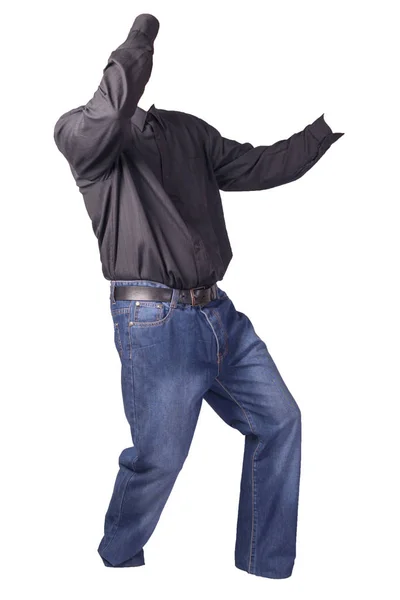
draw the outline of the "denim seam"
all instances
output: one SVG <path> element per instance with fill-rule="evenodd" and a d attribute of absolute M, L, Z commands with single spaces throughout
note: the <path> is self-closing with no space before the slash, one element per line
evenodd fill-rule
<path fill-rule="evenodd" d="M 290 568 L 288 571 L 278 572 L 274 571 L 262 570 L 256 570 L 251 574 L 268 578 L 277 579 L 282 579 L 290 577 L 294 568 Z M 239 569 L 248 572 L 248 570 L 241 561 L 235 560 L 235 566 Z"/>
<path fill-rule="evenodd" d="M 252 458 L 252 529 L 251 534 L 249 555 L 248 572 L 252 574 L 251 567 L 252 561 L 255 570 L 254 564 L 255 552 L 255 536 L 256 520 L 255 516 L 256 510 L 256 495 L 255 472 L 255 456 L 262 441 L 259 441 L 254 451 Z M 246 417 L 253 435 L 256 435 L 252 425 L 250 417 L 247 412 L 244 408 L 239 402 L 229 391 L 222 383 L 217 376 L 215 379 L 228 394 L 232 399 L 242 410 Z"/>
<path fill-rule="evenodd" d="M 136 414 L 135 396 L 134 389 L 134 381 L 133 364 L 131 358 L 131 344 L 129 340 L 129 345 L 130 359 L 128 364 L 130 377 L 129 376 L 130 386 L 130 391 L 132 415 L 133 419 L 134 438 L 133 442 L 135 447 L 137 446 L 138 432 L 138 428 Z M 116 536 L 121 518 L 123 505 L 126 493 L 127 488 L 131 480 L 135 473 L 132 473 L 130 477 L 128 477 L 122 496 L 119 510 L 119 514 L 113 531 L 108 535 L 112 536 L 110 540 L 107 544 L 101 551 L 105 551 L 109 546 L 115 538 Z M 130 335 L 129 338 L 130 341 Z"/>
<path fill-rule="evenodd" d="M 210 320 L 205 312 L 200 308 L 201 313 L 204 315 L 208 322 L 210 326 L 216 340 L 217 348 L 217 376 L 215 377 L 218 377 L 219 373 L 219 343 L 218 338 L 214 329 L 212 325 Z"/>
<path fill-rule="evenodd" d="M 221 318 L 217 310 L 213 309 L 211 309 L 212 311 L 216 316 L 219 322 L 224 336 L 225 344 L 225 349 L 222 355 L 221 354 L 221 359 L 225 357 L 228 351 L 228 336 L 226 331 L 224 327 L 223 326 Z"/>
<path fill-rule="evenodd" d="M 111 309 L 111 311 L 114 316 L 123 314 L 127 314 L 130 312 L 130 308 L 128 307 L 124 307 L 126 308 L 115 309 Z"/>
<path fill-rule="evenodd" d="M 232 399 L 239 407 L 243 412 L 249 424 L 251 430 L 254 435 L 256 435 L 249 415 L 245 409 L 239 402 L 229 391 L 222 383 L 218 378 L 218 375 L 215 379 L 220 385 L 228 394 Z"/>
<path fill-rule="evenodd" d="M 255 564 L 256 542 L 257 516 L 257 496 L 256 473 L 256 465 L 255 458 L 258 450 L 261 444 L 261 441 L 259 441 L 253 454 L 252 459 L 252 478 L 253 500 L 253 516 L 252 527 L 251 550 L 252 548 L 251 554 L 249 558 L 249 572 L 255 573 Z M 253 571 L 251 571 L 251 566 L 253 562 Z"/>
<path fill-rule="evenodd" d="M 135 401 L 134 390 L 134 383 L 133 364 L 131 359 L 128 364 L 129 368 L 130 377 L 129 378 L 131 395 L 130 393 L 134 430 L 134 435 L 135 439 L 133 441 L 135 447 L 138 437 Z M 131 480 L 135 473 L 133 472 L 130 477 L 128 477 L 121 500 L 118 517 L 112 533 L 110 533 L 111 539 L 107 544 L 102 550 L 106 550 L 115 538 L 118 530 L 121 518 L 123 505 L 126 493 L 127 488 Z"/>
<path fill-rule="evenodd" d="M 134 367 L 132 359 L 129 362 L 130 376 L 131 398 L 132 411 L 134 427 L 134 438 L 133 442 L 135 447 L 137 446 L 138 434 L 139 430 L 136 412 L 135 391 Z"/>
<path fill-rule="evenodd" d="M 135 327 L 142 328 L 140 327 L 148 328 L 156 326 L 160 326 L 169 321 L 174 313 L 174 307 L 170 306 L 168 310 L 166 315 L 161 319 L 154 321 L 144 322 L 146 321 L 136 321 L 134 320 L 130 323 L 132 323 L 131 327 Z"/>
<path fill-rule="evenodd" d="M 131 317 L 131 309 L 132 307 L 130 306 L 129 310 L 127 328 L 128 348 L 128 358 L 130 362 L 132 359 L 132 353 L 133 343 L 131 333 L 130 321 Z"/>
<path fill-rule="evenodd" d="M 102 548 L 101 552 L 105 552 L 107 548 L 108 548 L 115 538 L 120 522 L 122 513 L 122 509 L 128 485 L 133 477 L 135 473 L 132 473 L 128 478 L 121 499 L 118 518 L 114 527 L 114 530 L 112 534 L 110 533 L 111 538 L 104 548 Z"/>
<path fill-rule="evenodd" d="M 135 303 L 135 307 L 134 314 L 133 318 L 134 322 L 138 323 L 143 322 L 141 323 L 157 322 L 163 318 L 163 308 L 157 308 L 156 317 L 157 318 L 152 321 L 147 321 L 149 322 L 141 321 L 138 317 L 139 315 L 143 306 L 146 307 L 151 306 L 153 305 L 147 304 L 143 303 L 145 302 L 140 301 L 140 304 Z"/>
<path fill-rule="evenodd" d="M 118 322 L 114 322 L 115 332 L 117 349 L 121 359 L 123 358 L 123 348 L 120 333 L 119 326 Z"/>

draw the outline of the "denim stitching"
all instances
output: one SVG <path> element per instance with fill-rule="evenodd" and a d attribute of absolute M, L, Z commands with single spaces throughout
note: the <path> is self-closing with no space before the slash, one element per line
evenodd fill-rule
<path fill-rule="evenodd" d="M 113 315 L 126 314 L 130 312 L 130 308 L 128 307 L 123 307 L 125 308 L 116 309 L 112 309 L 111 311 Z"/>
<path fill-rule="evenodd" d="M 200 312 L 205 316 L 213 332 L 214 336 L 216 340 L 217 346 L 217 377 L 219 374 L 219 363 L 220 365 L 219 358 L 219 343 L 218 338 L 214 329 L 206 313 L 200 308 L 199 307 Z"/>
<path fill-rule="evenodd" d="M 255 470 L 255 456 L 262 441 L 259 441 L 254 451 L 252 458 L 252 529 L 250 543 L 249 557 L 248 570 L 251 574 L 251 566 L 255 551 L 255 516 L 256 508 L 255 504 L 256 498 Z M 215 379 L 228 394 L 232 399 L 241 409 L 246 417 L 253 435 L 256 435 L 252 425 L 250 417 L 247 412 L 244 408 L 239 402 L 229 391 L 222 383 L 217 376 Z"/>
<path fill-rule="evenodd" d="M 133 423 L 134 435 L 135 439 L 133 441 L 134 446 L 136 447 L 136 442 L 138 438 L 138 427 L 137 423 L 135 401 L 134 387 L 133 364 L 131 360 L 129 363 L 130 374 L 131 392 L 132 407 Z M 121 519 L 123 506 L 128 485 L 135 474 L 135 470 L 128 478 L 121 499 L 119 510 L 118 518 L 114 526 L 114 530 L 112 530 L 109 534 L 111 538 L 104 548 L 103 547 L 102 552 L 106 550 L 113 541 L 117 533 Z M 137 460 L 136 458 L 134 462 Z"/>
<path fill-rule="evenodd" d="M 120 334 L 119 326 L 118 322 L 114 322 L 115 328 L 115 333 L 117 345 L 118 352 L 121 358 L 123 358 L 123 348 L 121 339 Z"/>
<path fill-rule="evenodd" d="M 249 566 L 248 564 L 249 572 L 255 573 L 255 562 L 256 538 L 255 534 L 256 530 L 256 501 L 257 497 L 256 478 L 256 468 L 255 457 L 259 447 L 261 445 L 261 441 L 259 441 L 253 454 L 252 459 L 252 480 L 253 502 L 252 529 L 251 544 L 251 553 L 249 559 Z M 252 561 L 254 566 L 253 571 L 251 571 L 251 567 Z"/>
<path fill-rule="evenodd" d="M 234 397 L 218 378 L 218 375 L 215 379 L 220 385 L 228 394 L 231 398 L 239 407 L 243 412 L 248 422 L 253 435 L 256 435 L 252 425 L 250 417 L 247 412 L 241 404 Z"/>
<path fill-rule="evenodd" d="M 213 313 L 217 316 L 217 318 L 219 321 L 224 337 L 225 343 L 225 349 L 222 355 L 221 354 L 221 358 L 224 358 L 226 355 L 228 351 L 228 336 L 226 331 L 222 323 L 221 317 L 220 316 L 217 310 L 213 309 L 211 309 Z"/>
<path fill-rule="evenodd" d="M 133 433 L 134 437 L 133 442 L 134 446 L 137 447 L 137 442 L 139 435 L 139 429 L 136 411 L 135 383 L 134 374 L 134 367 L 133 362 L 134 361 L 130 360 L 129 365 L 130 380 L 131 388 L 131 402 L 132 406 L 133 424 Z"/>
<path fill-rule="evenodd" d="M 177 300 L 179 292 L 179 289 L 173 289 L 173 291 L 167 312 L 165 316 L 161 319 L 156 321 L 147 322 L 137 321 L 134 320 L 130 321 L 131 325 L 130 327 L 145 327 L 145 328 L 149 327 L 160 326 L 167 322 L 171 319 L 174 314 L 174 310 L 177 308 L 178 304 Z"/>
<path fill-rule="evenodd" d="M 156 321 L 145 322 L 143 321 L 137 321 L 133 320 L 132 323 L 131 327 L 150 327 L 159 326 L 165 323 L 170 320 L 173 314 L 173 311 L 174 307 L 170 306 L 170 307 L 167 313 L 163 318 Z"/>
<path fill-rule="evenodd" d="M 118 518 L 114 527 L 114 532 L 108 535 L 112 536 L 108 543 L 106 545 L 101 551 L 104 552 L 110 545 L 114 539 L 116 535 L 119 525 L 121 519 L 122 509 L 128 485 L 133 477 L 135 473 L 132 473 L 128 478 L 121 499 Z"/>
<path fill-rule="evenodd" d="M 111 538 L 104 548 L 100 549 L 103 554 L 107 548 L 108 548 L 115 538 L 121 519 L 123 506 L 126 494 L 127 488 L 130 482 L 135 474 L 134 470 L 131 475 L 127 479 L 121 499 L 118 518 L 114 526 L 114 531 L 112 530 L 109 534 Z M 134 424 L 136 442 L 138 437 L 136 429 L 137 429 L 137 425 L 135 405 L 134 398 L 134 386 L 133 365 L 132 361 L 128 364 L 130 365 L 131 379 L 132 389 L 132 393 L 134 416 Z M 175 296 L 171 299 L 172 306 L 169 314 L 171 314 L 173 309 L 176 307 L 176 298 L 177 292 L 175 292 Z M 130 331 L 129 333 L 129 343 L 130 359 L 131 357 L 131 350 L 132 348 Z M 133 440 L 134 447 L 136 445 L 135 440 Z M 136 458 L 134 462 L 137 460 Z"/>
<path fill-rule="evenodd" d="M 146 324 L 151 322 L 152 323 L 157 322 L 163 319 L 163 307 L 155 307 L 153 301 L 152 303 L 145 301 L 140 301 L 140 304 L 135 304 L 134 321 L 137 323 L 144 323 Z M 156 317 L 157 318 L 152 321 L 148 322 L 144 321 L 140 321 L 138 317 L 140 313 L 143 306 L 146 307 L 157 308 Z"/>

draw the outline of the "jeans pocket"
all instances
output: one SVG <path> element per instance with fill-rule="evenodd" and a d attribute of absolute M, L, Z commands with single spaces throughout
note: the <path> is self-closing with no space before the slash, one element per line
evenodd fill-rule
<path fill-rule="evenodd" d="M 129 327 L 135 328 L 149 328 L 162 325 L 170 320 L 174 311 L 172 305 L 172 301 L 134 301 L 130 313 Z"/>
<path fill-rule="evenodd" d="M 133 308 L 132 319 L 135 324 L 152 324 L 161 320 L 167 315 L 170 303 L 166 302 L 152 301 L 134 301 Z"/>

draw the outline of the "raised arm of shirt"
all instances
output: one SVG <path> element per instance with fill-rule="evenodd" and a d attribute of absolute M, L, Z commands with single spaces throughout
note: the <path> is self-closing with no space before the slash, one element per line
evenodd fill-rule
<path fill-rule="evenodd" d="M 254 147 L 251 143 L 242 143 L 223 137 L 216 128 L 207 123 L 209 150 L 213 167 L 219 188 L 225 191 L 241 191 L 262 190 L 278 186 L 296 180 L 306 173 L 323 155 L 334 142 L 341 137 L 344 133 L 334 133 L 324 119 L 323 114 L 311 124 L 306 126 L 304 130 L 293 135 L 287 139 L 279 141 L 271 145 L 262 145 Z"/>
<path fill-rule="evenodd" d="M 129 32 L 127 39 L 115 50 L 110 55 L 103 71 L 103 76 L 97 89 L 87 104 L 71 110 L 61 115 L 54 127 L 54 139 L 58 148 L 79 176 L 89 180 L 93 180 L 105 175 L 117 158 L 130 134 L 130 121 L 151 74 L 153 61 L 154 43 L 159 27 L 159 21 L 149 13 L 137 16 Z"/>

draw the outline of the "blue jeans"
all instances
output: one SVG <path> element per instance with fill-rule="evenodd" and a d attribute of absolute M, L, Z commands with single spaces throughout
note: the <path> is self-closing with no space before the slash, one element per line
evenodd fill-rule
<path fill-rule="evenodd" d="M 170 302 L 115 300 L 114 287 L 120 285 L 145 285 L 155 287 L 169 287 L 158 282 L 146 280 L 111 281 L 110 306 L 114 326 L 115 344 L 121 360 L 121 379 L 124 410 L 131 429 L 133 445 L 123 450 L 119 457 L 119 469 L 105 519 L 104 532 L 98 551 L 105 565 L 111 567 L 131 567 L 144 565 L 143 547 L 152 535 L 178 475 L 188 454 L 203 398 L 226 423 L 244 435 L 244 450 L 235 547 L 235 566 L 249 573 L 270 578 L 285 578 L 291 575 L 295 559 L 301 449 L 301 416 L 299 408 L 283 380 L 265 344 L 256 333 L 248 317 L 237 310 L 227 294 L 218 286 L 217 298 L 204 305 L 178 304 L 178 289 L 174 291 Z"/>

